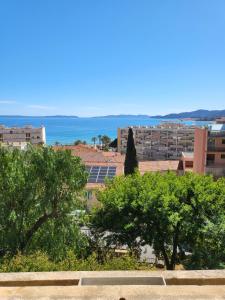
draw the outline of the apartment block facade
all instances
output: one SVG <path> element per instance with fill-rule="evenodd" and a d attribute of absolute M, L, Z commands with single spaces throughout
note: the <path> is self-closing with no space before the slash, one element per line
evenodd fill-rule
<path fill-rule="evenodd" d="M 30 143 L 34 145 L 42 145 L 46 143 L 46 140 L 45 127 L 35 128 L 31 126 L 19 127 L 13 127 L 9 128 L 4 126 L 5 125 L 0 125 L 0 143 L 11 145 L 15 143 Z"/>
<path fill-rule="evenodd" d="M 194 149 L 194 134 L 195 126 L 187 126 L 183 124 L 169 123 L 164 123 L 157 126 L 146 126 L 132 127 L 137 155 L 137 156 L 140 161 L 145 160 L 175 160 L 180 158 L 182 152 L 192 152 Z M 122 154 L 126 153 L 128 133 L 129 128 L 119 128 L 117 137 L 118 143 L 118 151 Z"/>
<path fill-rule="evenodd" d="M 196 128 L 195 133 L 194 154 L 194 158 L 193 171 L 200 174 L 211 174 L 217 177 L 225 176 L 225 119 L 223 123 L 213 124 L 205 128 Z"/>

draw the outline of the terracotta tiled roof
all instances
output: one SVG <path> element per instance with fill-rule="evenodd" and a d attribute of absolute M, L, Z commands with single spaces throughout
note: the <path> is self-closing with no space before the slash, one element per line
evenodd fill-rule
<path fill-rule="evenodd" d="M 80 145 L 65 145 L 65 146 L 63 145 L 53 146 L 53 149 L 58 150 L 68 150 L 82 152 L 98 152 L 99 150 L 91 146 L 82 144 L 78 144 Z"/>
<path fill-rule="evenodd" d="M 116 175 L 118 176 L 124 174 L 124 165 L 125 155 L 121 155 L 120 153 L 116 152 L 108 152 L 102 151 L 86 145 L 78 145 L 76 146 L 54 146 L 54 149 L 58 150 L 63 149 L 70 149 L 72 154 L 72 155 L 80 157 L 83 162 L 86 166 L 116 166 Z M 171 161 L 143 161 L 139 162 L 139 170 L 142 175 L 146 172 L 166 171 L 168 170 L 177 171 L 178 167 L 179 161 L 175 161 L 169 160 Z M 88 183 L 86 187 L 91 188 L 104 187 L 104 184 L 100 183 Z"/>

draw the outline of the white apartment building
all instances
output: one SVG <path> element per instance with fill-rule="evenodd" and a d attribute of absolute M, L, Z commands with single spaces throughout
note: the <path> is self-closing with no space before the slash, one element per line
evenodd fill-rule
<path fill-rule="evenodd" d="M 19 127 L 13 127 L 9 128 L 4 126 L 5 125 L 0 125 L 0 143 L 11 145 L 12 145 L 20 143 L 21 145 L 25 143 L 30 143 L 34 145 L 42 145 L 46 143 L 46 140 L 45 127 L 35 128 L 31 126 Z"/>
<path fill-rule="evenodd" d="M 183 124 L 169 123 L 163 123 L 157 126 L 137 126 L 131 127 L 133 131 L 135 145 L 138 159 L 140 160 L 178 160 L 181 156 L 182 152 L 194 152 L 194 126 L 187 126 Z M 118 130 L 118 151 L 122 154 L 126 153 L 128 133 L 129 127 L 121 129 L 120 127 Z"/>

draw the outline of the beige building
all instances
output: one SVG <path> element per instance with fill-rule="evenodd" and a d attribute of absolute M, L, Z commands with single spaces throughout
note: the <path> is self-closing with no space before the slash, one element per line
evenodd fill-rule
<path fill-rule="evenodd" d="M 0 125 L 0 143 L 11 145 L 16 144 L 30 143 L 34 145 L 42 145 L 46 143 L 46 140 L 45 127 L 35 128 L 31 126 L 19 127 L 13 127 L 9 128 L 2 125 Z"/>
<path fill-rule="evenodd" d="M 26 150 L 28 145 L 28 143 L 26 142 L 12 142 L 2 143 L 1 141 L 0 146 L 3 147 L 9 148 L 14 149 L 16 149 L 14 148 L 21 150 Z"/>
<path fill-rule="evenodd" d="M 194 126 L 187 126 L 183 124 L 169 123 L 164 123 L 155 127 L 151 126 L 147 126 L 131 127 L 133 131 L 136 150 L 137 152 L 137 156 L 140 161 L 145 160 L 176 160 L 180 158 L 182 152 L 192 152 L 194 149 Z M 118 151 L 122 154 L 126 153 L 127 142 L 128 132 L 129 128 L 118 128 Z"/>

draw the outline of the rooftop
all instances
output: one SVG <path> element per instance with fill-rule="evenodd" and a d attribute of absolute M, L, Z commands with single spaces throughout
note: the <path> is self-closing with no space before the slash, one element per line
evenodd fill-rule
<path fill-rule="evenodd" d="M 219 131 L 225 131 L 225 124 L 211 124 L 210 126 L 209 124 L 209 129 L 212 131 L 218 132 Z"/>
<path fill-rule="evenodd" d="M 182 157 L 193 160 L 194 158 L 194 152 L 182 152 Z"/>

